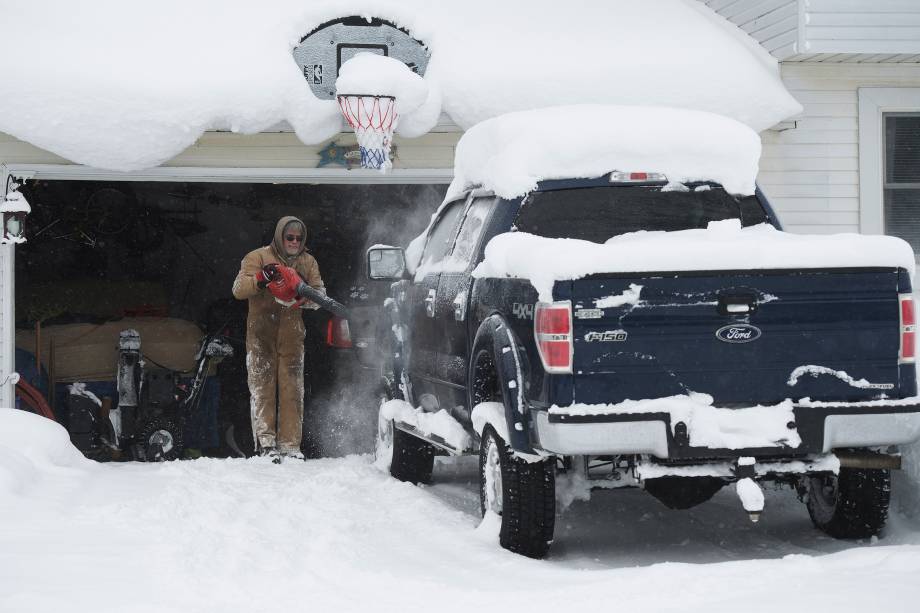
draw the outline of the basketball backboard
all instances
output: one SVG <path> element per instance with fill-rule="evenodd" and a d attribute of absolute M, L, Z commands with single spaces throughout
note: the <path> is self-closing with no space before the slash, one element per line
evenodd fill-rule
<path fill-rule="evenodd" d="M 304 37 L 292 53 L 314 95 L 321 99 L 335 99 L 335 84 L 341 65 L 356 54 L 362 52 L 374 53 L 400 60 L 420 76 L 424 76 L 429 58 L 429 52 L 422 42 L 415 39 L 407 32 L 384 20 L 374 19 L 370 21 L 361 17 L 349 17 L 325 23 Z"/>

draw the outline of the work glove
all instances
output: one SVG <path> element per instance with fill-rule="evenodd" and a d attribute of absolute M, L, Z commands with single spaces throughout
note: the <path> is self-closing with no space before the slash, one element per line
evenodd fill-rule
<path fill-rule="evenodd" d="M 262 267 L 262 268 L 256 275 L 257 287 L 264 289 L 272 282 L 277 280 L 280 276 L 280 272 L 278 268 L 278 264 L 270 263 Z"/>

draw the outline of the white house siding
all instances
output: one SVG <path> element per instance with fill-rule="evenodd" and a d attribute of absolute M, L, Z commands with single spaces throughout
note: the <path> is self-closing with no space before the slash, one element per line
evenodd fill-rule
<path fill-rule="evenodd" d="M 759 183 L 773 204 L 787 229 L 796 232 L 835 233 L 860 231 L 858 136 L 858 87 L 920 87 L 920 64 L 862 64 L 784 63 L 781 68 L 784 82 L 791 92 L 804 105 L 804 112 L 797 120 L 795 129 L 780 132 L 770 131 L 762 133 L 763 147 Z"/>
<path fill-rule="evenodd" d="M 904 54 L 916 53 L 920 45 L 920 0 L 799 0 L 804 6 L 803 30 L 802 35 L 804 44 L 799 47 L 799 53 L 809 53 Z"/>
<path fill-rule="evenodd" d="M 782 59 L 795 54 L 800 18 L 800 9 L 798 0 L 703 0 L 706 5 L 747 33 L 777 58 Z"/>
<path fill-rule="evenodd" d="M 712 9 L 747 33 L 778 59 L 784 61 L 882 62 L 920 61 L 917 55 L 920 48 L 920 0 L 701 0 Z"/>

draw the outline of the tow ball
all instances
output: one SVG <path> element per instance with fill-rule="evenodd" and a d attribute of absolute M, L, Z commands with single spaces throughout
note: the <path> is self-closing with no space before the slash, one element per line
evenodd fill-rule
<path fill-rule="evenodd" d="M 761 488 L 754 479 L 755 475 L 755 457 L 740 457 L 733 468 L 733 472 L 737 478 L 736 487 L 736 492 L 751 521 L 757 524 L 764 507 L 764 495 Z"/>

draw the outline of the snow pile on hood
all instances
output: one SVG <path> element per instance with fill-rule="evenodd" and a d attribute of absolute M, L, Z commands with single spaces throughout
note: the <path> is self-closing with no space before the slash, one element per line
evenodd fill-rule
<path fill-rule="evenodd" d="M 554 281 L 577 279 L 591 274 L 608 273 L 709 270 L 792 269 L 875 266 L 905 268 L 913 277 L 915 264 L 913 251 L 905 241 L 896 237 L 858 234 L 808 235 L 784 233 L 765 223 L 743 229 L 737 219 L 710 222 L 709 228 L 668 232 L 634 232 L 613 237 L 603 244 L 574 239 L 556 239 L 515 232 L 501 234 L 492 239 L 486 247 L 484 260 L 473 271 L 473 277 L 499 277 L 529 279 L 540 295 L 540 301 L 551 301 Z"/>
<path fill-rule="evenodd" d="M 305 143 L 318 143 L 337 134 L 343 126 L 337 102 L 315 98 L 290 54 L 303 36 L 329 20 L 356 15 L 388 19 L 428 46 L 432 55 L 425 76 L 432 102 L 421 107 L 431 111 L 441 96 L 445 112 L 463 128 L 511 111 L 575 103 L 678 106 L 723 114 L 760 131 L 802 110 L 781 83 L 777 62 L 747 36 L 696 0 L 642 0 L 543 2 L 474 0 L 434 3 L 423 0 L 275 1 L 256 5 L 245 0 L 161 0 L 155 3 L 100 0 L 87 3 L 36 0 L 4 4 L 5 29 L 0 39 L 0 57 L 15 58 L 3 68 L 8 87 L 0 97 L 0 130 L 82 164 L 129 171 L 159 165 L 193 144 L 206 129 L 222 129 L 254 134 L 286 119 Z M 430 116 L 414 124 L 408 118 L 401 129 L 412 134 L 431 122 Z"/>
<path fill-rule="evenodd" d="M 44 417 L 20 410 L 0 408 L 0 499 L 22 492 L 39 481 L 44 473 L 76 468 L 85 468 L 93 465 L 71 443 L 67 431 L 60 425 Z"/>
<path fill-rule="evenodd" d="M 567 178 L 594 178 L 615 170 L 627 172 L 651 172 L 665 174 L 670 181 L 711 180 L 722 184 L 729 193 L 750 195 L 754 193 L 761 147 L 759 136 L 747 126 L 732 119 L 706 112 L 672 108 L 595 105 L 574 105 L 518 112 L 491 119 L 471 128 L 461 139 L 457 147 L 455 162 L 455 178 L 448 192 L 448 200 L 468 187 L 482 186 L 505 198 L 521 196 L 535 189 L 539 180 Z"/>

